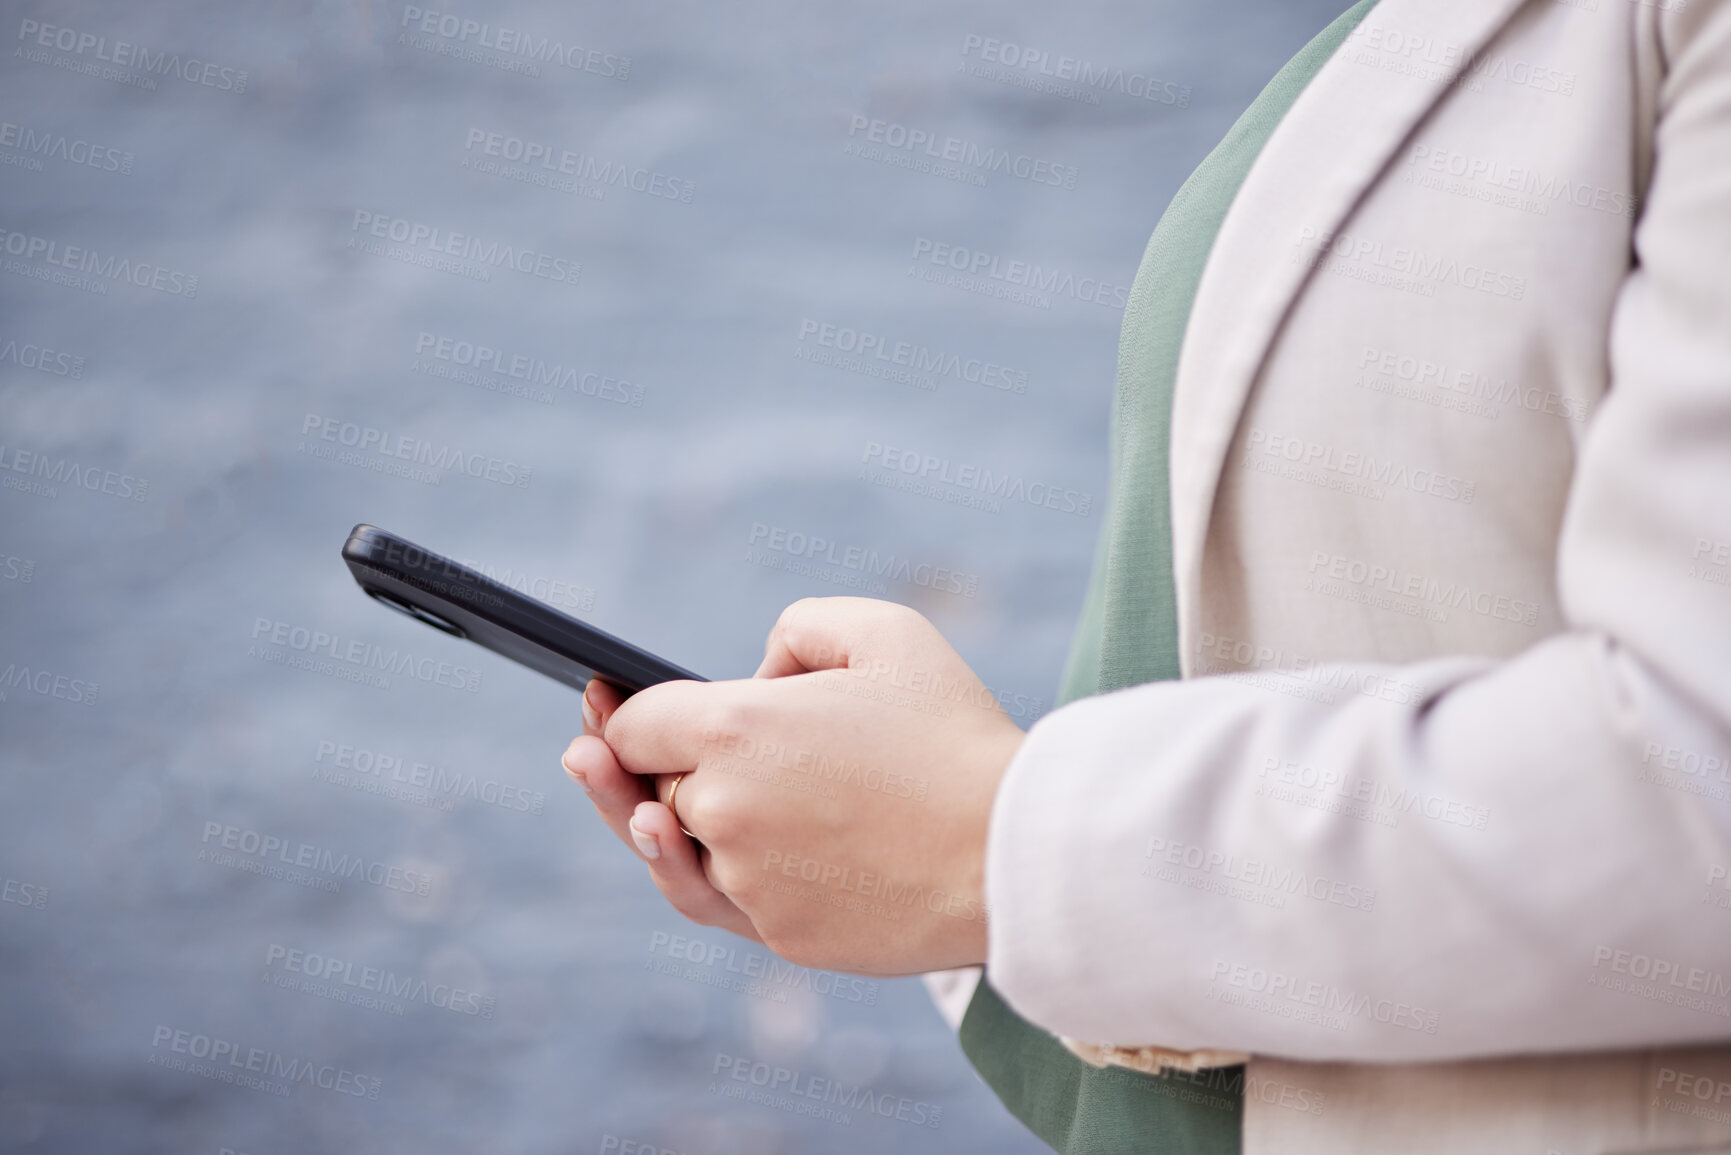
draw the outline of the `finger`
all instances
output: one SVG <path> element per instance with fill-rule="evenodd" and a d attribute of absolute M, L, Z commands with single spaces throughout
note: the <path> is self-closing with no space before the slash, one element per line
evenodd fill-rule
<path fill-rule="evenodd" d="M 648 865 L 652 880 L 671 905 L 687 918 L 702 925 L 719 927 L 761 943 L 761 938 L 743 911 L 710 883 L 704 869 L 698 845 L 680 832 L 675 815 L 659 802 L 645 802 L 636 807 L 628 826 L 633 844 Z"/>
<path fill-rule="evenodd" d="M 765 656 L 755 676 L 764 678 L 785 676 L 828 669 L 847 669 L 869 649 L 881 650 L 887 632 L 905 630 L 918 613 L 898 603 L 857 597 L 805 598 L 785 608 L 766 640 Z"/>
<path fill-rule="evenodd" d="M 584 735 L 573 740 L 561 760 L 568 775 L 584 788 L 603 820 L 621 841 L 634 846 L 628 823 L 633 810 L 641 803 L 654 797 L 654 780 L 624 772 L 606 742 L 593 735 Z"/>
<path fill-rule="evenodd" d="M 805 598 L 788 605 L 782 612 L 766 638 L 764 659 L 753 676 L 759 678 L 775 678 L 810 672 L 815 669 L 846 667 L 849 663 L 846 647 L 835 647 L 834 652 L 814 653 L 811 643 L 814 633 L 809 627 L 796 631 L 795 624 L 804 622 L 815 616 L 833 621 L 834 612 L 823 604 L 847 599 L 827 599 Z M 792 639 L 796 637 L 804 643 L 796 653 Z"/>
<path fill-rule="evenodd" d="M 592 677 L 586 685 L 582 699 L 583 709 L 584 733 L 598 735 L 604 734 L 606 721 L 624 699 L 618 688 L 600 679 Z"/>
<path fill-rule="evenodd" d="M 618 706 L 606 723 L 606 738 L 619 766 L 631 774 L 675 774 L 695 769 L 702 754 L 706 730 L 713 729 L 714 719 L 741 682 L 716 682 L 676 681 L 651 686 L 633 695 Z"/>
<path fill-rule="evenodd" d="M 697 844 L 680 832 L 675 818 L 665 805 L 649 800 L 657 780 L 628 774 L 620 768 L 606 744 L 590 734 L 574 740 L 562 761 L 570 775 L 581 782 L 594 783 L 585 787 L 601 815 L 619 839 L 649 865 L 656 884 L 682 914 L 705 925 L 719 926 L 761 942 L 748 917 L 708 881 Z"/>
<path fill-rule="evenodd" d="M 695 783 L 704 780 L 701 772 L 687 772 L 678 774 L 656 776 L 647 780 L 652 783 L 652 798 L 672 814 L 682 836 L 702 844 L 704 840 L 704 828 L 693 826 L 694 818 L 701 810 L 695 795 L 703 789 Z"/>
<path fill-rule="evenodd" d="M 652 783 L 652 797 L 671 811 L 678 817 L 678 798 L 682 796 L 676 793 L 676 787 L 688 785 L 690 771 L 677 774 L 659 775 L 647 780 Z M 689 799 L 691 792 L 687 788 L 682 797 Z"/>

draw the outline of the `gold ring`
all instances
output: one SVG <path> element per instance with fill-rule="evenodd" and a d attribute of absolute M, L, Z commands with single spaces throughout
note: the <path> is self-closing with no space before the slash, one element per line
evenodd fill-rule
<path fill-rule="evenodd" d="M 669 795 L 665 805 L 673 814 L 681 832 L 695 841 L 697 837 L 682 825 L 674 805 L 677 789 L 686 772 L 681 772 L 675 776 L 669 790 Z"/>

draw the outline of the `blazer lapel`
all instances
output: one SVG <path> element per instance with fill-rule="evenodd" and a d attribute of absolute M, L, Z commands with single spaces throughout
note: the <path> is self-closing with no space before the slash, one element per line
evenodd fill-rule
<path fill-rule="evenodd" d="M 1294 259 L 1301 235 L 1321 236 L 1338 229 L 1420 120 L 1446 93 L 1471 60 L 1527 0 L 1380 0 L 1337 54 L 1314 77 L 1270 138 L 1237 194 L 1211 250 L 1188 324 L 1175 383 L 1170 458 L 1173 552 L 1182 665 L 1188 674 L 1198 625 L 1199 587 L 1203 547 L 1225 458 L 1249 394 L 1283 319 L 1311 273 L 1309 262 Z"/>

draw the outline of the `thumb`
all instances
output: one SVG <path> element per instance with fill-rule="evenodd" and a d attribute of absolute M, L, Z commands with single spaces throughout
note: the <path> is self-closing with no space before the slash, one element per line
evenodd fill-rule
<path fill-rule="evenodd" d="M 676 681 L 648 686 L 622 702 L 606 721 L 604 739 L 620 766 L 627 773 L 653 775 L 688 772 L 697 769 L 708 736 L 714 733 L 711 724 L 718 701 L 727 695 L 727 683 Z"/>
<path fill-rule="evenodd" d="M 754 677 L 774 678 L 830 669 L 844 669 L 882 648 L 885 636 L 908 626 L 907 618 L 919 619 L 917 612 L 898 603 L 858 597 L 805 598 L 786 607 L 768 636 L 764 658 Z"/>

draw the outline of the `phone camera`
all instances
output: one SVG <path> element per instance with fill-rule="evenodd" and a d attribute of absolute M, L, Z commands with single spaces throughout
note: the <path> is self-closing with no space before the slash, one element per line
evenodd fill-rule
<path fill-rule="evenodd" d="M 459 638 L 466 638 L 466 634 L 459 626 L 440 616 L 383 590 L 369 588 L 365 591 L 377 601 L 405 615 Z"/>

